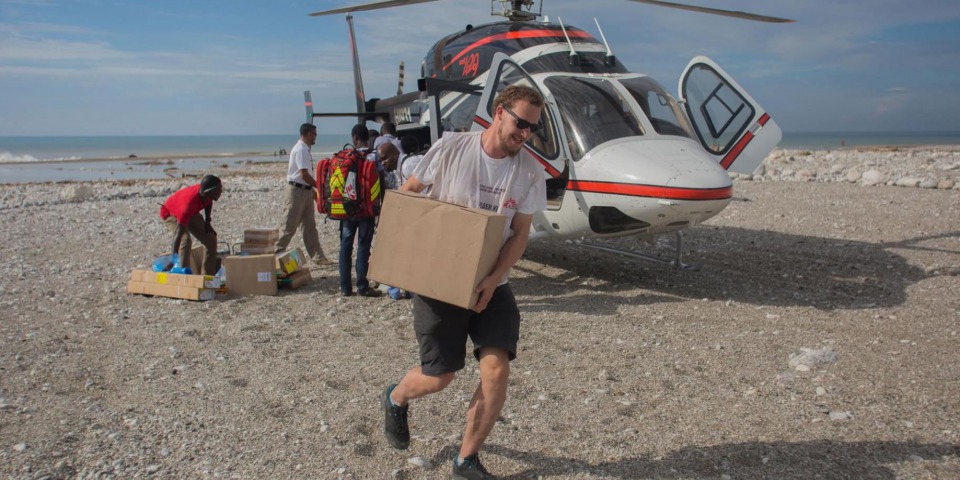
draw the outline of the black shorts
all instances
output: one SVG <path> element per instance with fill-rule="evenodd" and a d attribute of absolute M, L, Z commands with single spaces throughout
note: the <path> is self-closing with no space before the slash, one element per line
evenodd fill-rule
<path fill-rule="evenodd" d="M 508 283 L 497 287 L 487 307 L 480 313 L 416 294 L 413 301 L 414 313 L 414 329 L 419 344 L 422 373 L 430 375 L 437 375 L 460 370 L 465 367 L 466 343 L 468 335 L 474 345 L 474 357 L 479 359 L 480 349 L 484 347 L 496 347 L 508 352 L 509 360 L 515 360 L 519 336 L 520 316 L 515 298 Z"/>

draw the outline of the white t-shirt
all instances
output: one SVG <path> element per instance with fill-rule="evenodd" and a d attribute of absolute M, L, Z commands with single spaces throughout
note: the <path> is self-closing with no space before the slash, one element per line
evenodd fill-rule
<path fill-rule="evenodd" d="M 546 209 L 546 189 L 544 168 L 524 149 L 516 155 L 497 159 L 490 158 L 483 150 L 481 144 L 481 132 L 456 133 L 447 131 L 430 149 L 412 173 L 420 182 L 430 187 L 429 194 L 432 198 L 464 206 L 489 210 L 506 216 L 506 224 L 500 247 L 514 234 L 511 224 L 515 213 L 532 214 Z M 501 283 L 507 282 L 505 277 Z"/>
<path fill-rule="evenodd" d="M 289 162 L 287 180 L 304 185 L 309 185 L 302 179 L 300 170 L 305 168 L 309 172 L 313 167 L 312 155 L 309 147 L 302 140 L 298 140 L 297 144 L 292 148 L 289 157 Z"/>
<path fill-rule="evenodd" d="M 401 156 L 400 164 L 396 170 L 399 178 L 400 186 L 411 176 L 415 169 L 422 159 L 424 155 L 415 154 L 411 154 L 408 156 Z"/>

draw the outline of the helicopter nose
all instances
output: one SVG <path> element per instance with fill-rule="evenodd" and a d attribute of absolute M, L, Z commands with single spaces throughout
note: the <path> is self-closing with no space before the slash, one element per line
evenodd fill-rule
<path fill-rule="evenodd" d="M 654 139 L 639 137 L 634 137 L 600 145 L 584 157 L 580 171 L 590 177 L 608 179 L 622 183 L 626 186 L 632 185 L 639 187 L 664 187 L 664 196 L 670 197 L 669 190 L 715 191 L 720 190 L 729 190 L 732 184 L 728 174 L 714 159 L 704 153 L 700 146 L 691 140 L 683 138 L 671 139 Z"/>
<path fill-rule="evenodd" d="M 727 173 L 692 140 L 683 138 L 669 139 L 635 137 L 608 142 L 587 153 L 576 166 L 576 179 L 569 182 L 569 188 L 580 192 L 587 210 L 587 216 L 590 228 L 594 233 L 605 235 L 645 234 L 650 235 L 668 233 L 701 223 L 720 212 L 732 199 L 732 183 Z"/>

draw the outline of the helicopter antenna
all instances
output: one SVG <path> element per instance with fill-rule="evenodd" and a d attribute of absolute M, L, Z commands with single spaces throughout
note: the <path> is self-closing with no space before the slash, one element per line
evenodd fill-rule
<path fill-rule="evenodd" d="M 609 57 L 613 56 L 612 50 L 611 49 L 607 41 L 598 21 L 596 17 L 594 17 L 595 22 L 604 44 L 607 50 L 607 56 Z"/>
<path fill-rule="evenodd" d="M 595 22 L 604 44 L 607 50 L 606 56 L 604 58 L 604 65 L 608 67 L 613 67 L 616 63 L 616 58 L 613 53 L 607 41 L 598 21 L 596 17 L 594 17 Z"/>
<path fill-rule="evenodd" d="M 578 53 L 576 52 L 571 40 L 570 39 L 566 29 L 562 21 L 562 18 L 558 17 L 558 21 L 570 48 L 570 52 L 569 59 L 571 65 L 576 65 L 578 58 Z"/>

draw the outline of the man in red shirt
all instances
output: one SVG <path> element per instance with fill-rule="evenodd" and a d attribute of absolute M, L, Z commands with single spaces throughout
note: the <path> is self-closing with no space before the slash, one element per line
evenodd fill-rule
<path fill-rule="evenodd" d="M 217 235 L 211 224 L 211 214 L 213 202 L 218 200 L 222 193 L 222 182 L 217 176 L 205 175 L 199 184 L 186 187 L 172 194 L 161 207 L 160 216 L 169 232 L 175 233 L 171 252 L 178 254 L 182 267 L 190 267 L 196 273 L 207 275 L 216 275 Z M 202 268 L 199 272 L 195 271 L 197 266 L 189 266 L 192 245 L 191 236 L 196 237 L 206 250 Z M 164 270 L 169 270 L 174 265 L 168 264 Z M 202 209 L 204 216 L 199 215 Z"/>

